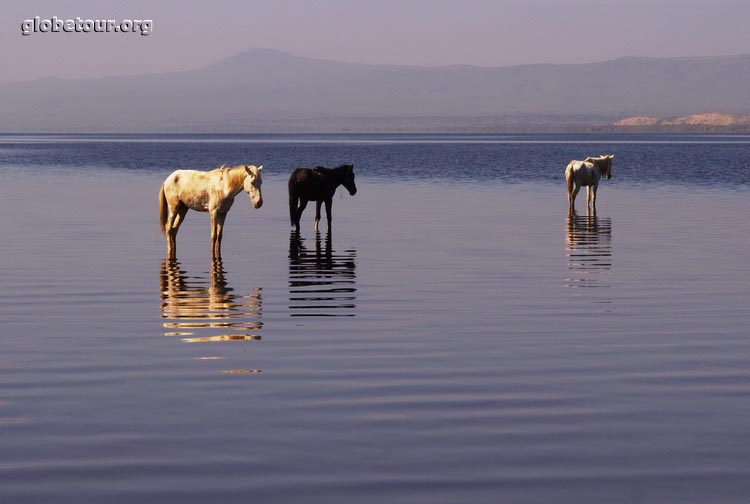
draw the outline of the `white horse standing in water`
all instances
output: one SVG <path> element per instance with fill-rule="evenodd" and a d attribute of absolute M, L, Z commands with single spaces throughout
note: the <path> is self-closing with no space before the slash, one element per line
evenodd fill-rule
<path fill-rule="evenodd" d="M 260 208 L 263 203 L 261 188 L 261 175 L 262 165 L 258 167 L 251 165 L 239 165 L 231 168 L 222 167 L 210 171 L 178 170 L 169 175 L 162 185 L 159 195 L 161 232 L 166 235 L 168 258 L 176 259 L 176 234 L 189 209 L 204 212 L 209 212 L 211 224 L 211 256 L 220 259 L 224 222 L 237 194 L 244 189 L 249 196 L 254 208 Z"/>
<path fill-rule="evenodd" d="M 612 178 L 612 172 L 611 168 L 614 155 L 604 155 L 597 158 L 591 157 L 587 157 L 584 161 L 574 160 L 569 163 L 565 171 L 569 204 L 571 211 L 574 207 L 574 201 L 581 187 L 586 185 L 587 191 L 587 208 L 591 205 L 596 211 L 596 205 L 597 191 L 600 178 L 603 176 L 607 179 Z"/>

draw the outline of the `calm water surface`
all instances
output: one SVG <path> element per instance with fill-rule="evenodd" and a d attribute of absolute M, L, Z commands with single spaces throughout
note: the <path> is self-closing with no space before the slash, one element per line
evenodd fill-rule
<path fill-rule="evenodd" d="M 750 492 L 750 302 L 747 252 L 750 248 L 750 138 L 739 136 L 630 136 L 325 135 L 280 137 L 0 136 L 0 328 L 0 501 L 5 502 L 175 502 L 632 503 L 745 503 Z M 156 194 L 162 179 L 177 167 L 207 167 L 242 162 L 264 164 L 264 208 L 255 211 L 242 193 L 228 216 L 221 263 L 210 261 L 208 216 L 190 211 L 178 237 L 178 263 L 164 262 L 165 246 L 157 224 Z M 306 210 L 300 235 L 289 231 L 285 177 L 296 165 L 355 163 L 359 193 L 334 198 L 334 233 L 313 233 L 313 208 Z M 568 214 L 562 172 L 569 159 L 614 152 L 614 179 L 601 183 L 598 214 L 587 214 L 581 194 L 577 214 Z"/>

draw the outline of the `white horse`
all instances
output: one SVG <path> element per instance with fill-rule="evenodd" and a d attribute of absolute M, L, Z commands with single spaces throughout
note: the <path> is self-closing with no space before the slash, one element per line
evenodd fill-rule
<path fill-rule="evenodd" d="M 569 204 L 571 211 L 574 207 L 574 202 L 579 190 L 581 186 L 586 186 L 587 190 L 587 209 L 591 204 L 595 211 L 596 207 L 597 190 L 600 178 L 604 176 L 609 180 L 612 176 L 612 160 L 615 155 L 604 155 L 597 158 L 591 157 L 587 157 L 584 161 L 574 160 L 567 165 L 565 172 Z"/>
<path fill-rule="evenodd" d="M 220 258 L 224 222 L 237 194 L 244 189 L 249 196 L 254 208 L 260 208 L 263 203 L 261 188 L 261 174 L 262 166 L 258 167 L 251 165 L 240 165 L 230 168 L 221 167 L 207 172 L 192 170 L 177 170 L 168 176 L 161 187 L 159 195 L 161 232 L 166 235 L 168 259 L 176 259 L 176 234 L 189 209 L 204 212 L 209 212 L 211 224 L 211 254 L 213 258 Z"/>

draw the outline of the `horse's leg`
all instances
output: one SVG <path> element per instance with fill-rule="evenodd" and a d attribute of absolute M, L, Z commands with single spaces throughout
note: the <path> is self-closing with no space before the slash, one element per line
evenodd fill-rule
<path fill-rule="evenodd" d="M 308 201 L 308 200 L 302 197 L 300 197 L 299 207 L 297 209 L 295 227 L 296 225 L 296 230 L 299 231 L 300 226 L 300 222 L 302 214 L 307 205 Z"/>
<path fill-rule="evenodd" d="M 210 234 L 211 244 L 211 257 L 216 259 L 216 253 L 215 255 L 216 250 L 217 232 L 217 211 L 213 210 L 209 212 L 210 218 L 210 222 L 211 230 Z"/>
<path fill-rule="evenodd" d="M 297 211 L 299 198 L 290 188 L 289 201 L 289 205 L 291 225 L 299 228 L 299 221 L 297 217 Z"/>
<path fill-rule="evenodd" d="M 169 205 L 169 211 L 165 228 L 165 232 L 167 243 L 167 255 L 169 259 L 176 259 L 176 236 L 179 225 L 179 212 L 181 203 L 179 201 L 176 206 Z"/>
<path fill-rule="evenodd" d="M 574 181 L 571 173 L 570 172 L 570 166 L 565 173 L 567 192 L 569 203 L 569 209 L 572 210 L 574 202 L 573 197 Z"/>
<path fill-rule="evenodd" d="M 319 232 L 319 223 L 321 215 L 321 209 L 322 201 L 318 200 L 320 201 L 316 201 L 316 210 L 315 223 L 315 227 L 314 229 L 316 233 Z"/>
<path fill-rule="evenodd" d="M 214 255 L 216 259 L 221 259 L 221 246 L 223 235 L 223 231 L 224 223 L 227 213 L 217 214 L 216 219 L 216 227 L 217 231 L 216 243 L 214 247 L 215 251 Z"/>
<path fill-rule="evenodd" d="M 180 202 L 176 210 L 177 215 L 174 222 L 172 227 L 174 228 L 176 234 L 181 224 L 184 220 L 187 212 L 189 208 L 187 206 Z"/>
<path fill-rule="evenodd" d="M 574 187 L 569 197 L 570 205 L 570 209 L 574 209 L 574 205 L 576 197 L 579 191 L 581 186 L 577 184 L 571 184 L 575 186 Z"/>
<path fill-rule="evenodd" d="M 586 193 L 587 209 L 590 205 L 591 201 L 591 197 L 592 191 L 591 186 L 586 186 Z"/>
<path fill-rule="evenodd" d="M 171 236 L 171 240 L 172 258 L 176 258 L 176 236 L 178 232 L 180 226 L 184 220 L 187 212 L 189 208 L 181 202 L 179 202 L 175 210 L 175 215 L 171 225 L 171 229 L 168 235 Z"/>
<path fill-rule="evenodd" d="M 598 183 L 592 185 L 592 204 L 593 210 L 595 213 L 596 209 L 596 201 L 597 197 Z"/>
<path fill-rule="evenodd" d="M 330 232 L 331 228 L 332 218 L 332 197 L 325 199 L 325 205 L 327 217 L 328 231 Z"/>
<path fill-rule="evenodd" d="M 173 213 L 170 208 L 165 225 L 165 235 L 167 247 L 167 259 L 174 259 L 173 250 L 173 238 L 170 224 L 173 219 Z"/>

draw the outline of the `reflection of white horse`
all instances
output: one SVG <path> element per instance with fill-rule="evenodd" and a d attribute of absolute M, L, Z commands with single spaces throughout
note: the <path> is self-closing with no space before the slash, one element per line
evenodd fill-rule
<path fill-rule="evenodd" d="M 247 295 L 236 294 L 228 284 L 221 259 L 212 260 L 209 284 L 199 276 L 189 276 L 176 260 L 166 259 L 161 262 L 160 278 L 161 300 L 161 316 L 164 320 L 162 326 L 172 330 L 161 334 L 165 336 L 194 336 L 196 331 L 203 331 L 207 329 L 217 329 L 223 331 L 241 331 L 234 334 L 228 332 L 206 336 L 203 335 L 182 339 L 187 342 L 229 341 L 247 341 L 261 339 L 259 332 L 263 326 L 261 289 L 257 288 Z"/>
<path fill-rule="evenodd" d="M 174 259 L 176 255 L 176 234 L 189 209 L 205 212 L 209 212 L 211 224 L 211 257 L 220 258 L 224 221 L 236 195 L 244 189 L 248 194 L 255 209 L 260 208 L 263 202 L 261 190 L 261 174 L 262 166 L 258 167 L 251 165 L 239 165 L 232 168 L 223 167 L 206 172 L 191 170 L 175 170 L 163 183 L 159 194 L 161 231 L 166 235 L 168 257 Z"/>
<path fill-rule="evenodd" d="M 597 158 L 589 157 L 583 161 L 575 160 L 571 161 L 567 166 L 565 173 L 570 210 L 574 209 L 574 201 L 581 186 L 587 186 L 587 208 L 593 202 L 593 209 L 596 210 L 596 199 L 598 186 L 600 178 L 604 176 L 609 180 L 612 175 L 611 166 L 614 155 L 604 155 Z"/>

